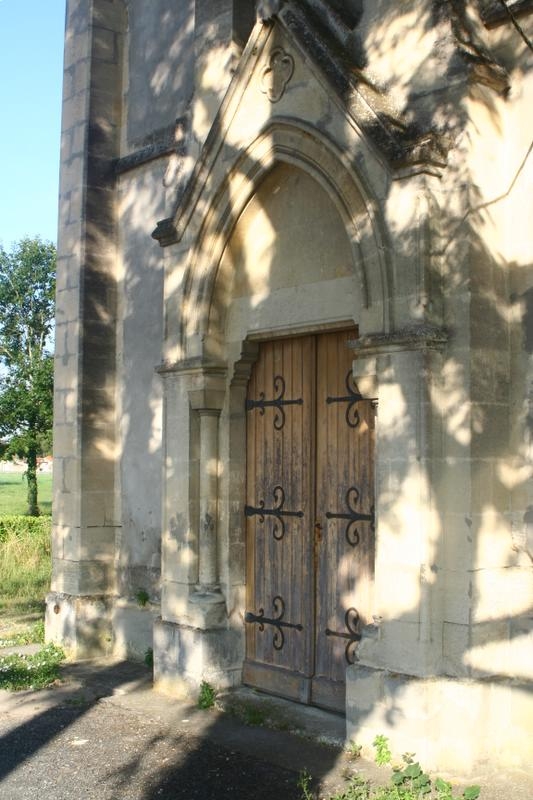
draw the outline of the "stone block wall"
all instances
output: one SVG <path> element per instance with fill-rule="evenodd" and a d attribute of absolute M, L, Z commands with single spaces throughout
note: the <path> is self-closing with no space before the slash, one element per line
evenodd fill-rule
<path fill-rule="evenodd" d="M 486 4 L 368 3 L 285 2 L 262 5 L 262 19 L 254 25 L 253 4 L 240 0 L 171 2 L 167 0 L 69 0 L 67 9 L 57 290 L 53 582 L 47 605 L 47 633 L 79 654 L 102 652 L 141 657 L 154 638 L 156 678 L 167 691 L 190 691 L 204 676 L 226 687 L 239 684 L 243 656 L 246 567 L 242 509 L 245 475 L 244 395 L 258 340 L 318 331 L 344 324 L 358 327 L 354 374 L 377 397 L 375 617 L 347 674 L 347 730 L 357 738 L 388 730 L 397 745 L 441 766 L 499 757 L 508 762 L 528 761 L 526 698 L 531 682 L 533 575 L 532 387 L 533 373 L 533 249 L 530 236 L 532 163 L 531 130 L 533 16 L 524 6 L 518 19 L 486 16 Z M 451 734 L 454 715 L 472 704 L 459 746 Z M 440 750 L 424 750 L 425 735 L 437 726 L 443 732 Z"/>

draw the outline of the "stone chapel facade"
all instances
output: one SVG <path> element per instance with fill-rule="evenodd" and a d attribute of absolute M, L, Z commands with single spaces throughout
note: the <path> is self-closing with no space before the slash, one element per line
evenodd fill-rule
<path fill-rule="evenodd" d="M 526 1 L 271 0 L 254 7 L 252 0 L 67 0 L 57 291 L 53 581 L 47 601 L 47 637 L 62 642 L 76 655 L 140 656 L 153 646 L 155 683 L 166 693 L 194 693 L 204 678 L 220 688 L 246 685 L 346 714 L 347 735 L 363 745 L 385 732 L 396 752 L 415 751 L 426 766 L 468 769 L 475 763 L 530 764 L 533 757 L 533 160 L 533 3 Z"/>

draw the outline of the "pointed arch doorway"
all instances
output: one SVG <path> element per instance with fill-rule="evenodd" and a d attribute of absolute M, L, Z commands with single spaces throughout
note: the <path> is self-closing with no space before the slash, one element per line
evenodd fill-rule
<path fill-rule="evenodd" d="M 245 510 L 247 559 L 246 654 L 242 679 L 246 684 L 287 698 L 336 710 L 345 710 L 345 668 L 355 661 L 361 626 L 369 620 L 374 568 L 374 409 L 371 400 L 362 398 L 352 377 L 352 355 L 347 342 L 356 337 L 356 329 L 263 342 L 249 382 L 247 400 L 247 489 Z"/>

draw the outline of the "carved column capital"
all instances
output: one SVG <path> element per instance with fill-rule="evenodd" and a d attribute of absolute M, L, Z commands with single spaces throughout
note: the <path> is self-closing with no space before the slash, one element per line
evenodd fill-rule
<path fill-rule="evenodd" d="M 200 415 L 207 414 L 219 416 L 224 403 L 225 392 L 221 390 L 203 388 L 205 389 L 196 389 L 188 391 L 189 401 L 192 409 L 198 411 Z"/>

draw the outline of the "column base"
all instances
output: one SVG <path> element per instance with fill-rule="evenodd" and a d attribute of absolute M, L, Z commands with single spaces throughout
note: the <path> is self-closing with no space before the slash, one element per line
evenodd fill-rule
<path fill-rule="evenodd" d="M 45 623 L 46 642 L 54 642 L 60 645 L 75 659 L 110 656 L 113 652 L 113 641 L 112 618 L 114 599 L 108 596 L 77 596 L 52 591 L 46 598 Z"/>
<path fill-rule="evenodd" d="M 244 655 L 244 636 L 242 630 L 217 628 L 208 630 L 195 628 L 165 621 L 158 619 L 154 624 L 154 685 L 157 690 L 180 698 L 185 698 L 196 701 L 201 681 L 208 681 L 215 689 L 226 689 L 241 685 L 242 666 Z"/>
<path fill-rule="evenodd" d="M 187 624 L 194 628 L 205 630 L 217 628 L 225 628 L 227 625 L 227 616 L 225 600 L 219 588 L 217 587 L 203 587 L 199 586 L 188 598 L 187 619 Z"/>
<path fill-rule="evenodd" d="M 149 603 L 145 606 L 140 606 L 136 603 L 120 598 L 114 604 L 112 619 L 114 638 L 113 654 L 117 658 L 141 661 L 145 659 L 148 651 L 153 649 L 153 628 L 155 620 L 160 617 L 160 605 Z"/>

